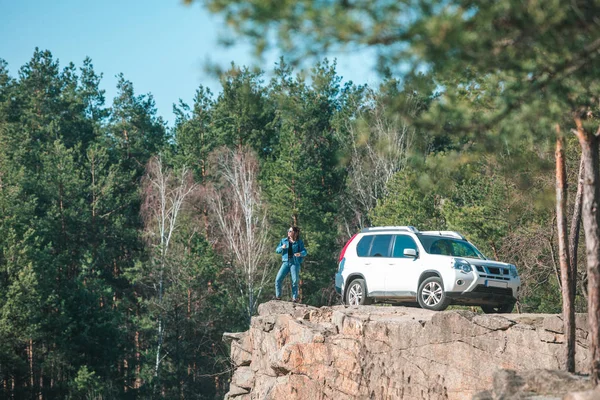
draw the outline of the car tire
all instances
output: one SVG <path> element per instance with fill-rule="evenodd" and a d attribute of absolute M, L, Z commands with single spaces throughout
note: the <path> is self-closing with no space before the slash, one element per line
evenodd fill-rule
<path fill-rule="evenodd" d="M 445 310 L 450 304 L 450 300 L 447 296 L 443 288 L 443 283 L 442 278 L 435 276 L 426 279 L 419 285 L 417 296 L 419 305 L 424 309 L 439 311 Z"/>
<path fill-rule="evenodd" d="M 345 305 L 368 305 L 372 303 L 372 299 L 367 296 L 367 289 L 366 284 L 364 280 L 359 278 L 351 281 L 346 291 L 345 300 Z"/>
<path fill-rule="evenodd" d="M 482 305 L 480 306 L 483 312 L 487 314 L 508 313 L 512 313 L 515 303 L 504 303 L 506 304 L 495 305 L 497 306 L 487 305 Z"/>

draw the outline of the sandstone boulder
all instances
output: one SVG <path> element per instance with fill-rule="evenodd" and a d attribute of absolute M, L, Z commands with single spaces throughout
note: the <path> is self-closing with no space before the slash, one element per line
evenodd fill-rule
<path fill-rule="evenodd" d="M 560 369 L 563 343 L 562 322 L 559 316 L 524 314 L 483 315 L 467 311 L 432 312 L 418 308 L 369 306 L 350 307 L 344 306 L 317 308 L 285 302 L 273 301 L 261 305 L 247 332 L 225 336 L 231 343 L 232 362 L 236 369 L 227 398 L 244 399 L 453 399 L 469 399 L 485 391 L 494 397 L 494 374 L 503 369 L 515 371 Z M 577 315 L 577 346 L 576 369 L 580 372 L 587 371 L 588 364 L 586 315 Z"/>

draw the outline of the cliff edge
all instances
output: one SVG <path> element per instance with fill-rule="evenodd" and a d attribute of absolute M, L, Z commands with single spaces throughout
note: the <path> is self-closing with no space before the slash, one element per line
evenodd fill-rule
<path fill-rule="evenodd" d="M 563 323 L 559 315 L 522 314 L 481 315 L 466 310 L 434 312 L 418 308 L 365 306 L 355 307 L 339 306 L 318 308 L 273 300 L 261 305 L 247 332 L 223 335 L 225 340 L 231 341 L 231 357 L 235 370 L 227 398 L 236 400 L 263 399 L 444 399 L 499 398 L 504 395 L 494 392 L 494 379 L 497 385 L 512 386 L 497 376 L 513 376 L 517 387 L 533 390 L 536 380 L 548 381 L 547 374 L 528 372 L 531 378 L 523 378 L 518 371 L 560 370 L 563 347 Z M 576 372 L 587 372 L 589 363 L 587 345 L 587 315 L 576 316 L 577 331 Z M 570 390 L 589 389 L 589 381 L 572 376 Z M 545 389 L 565 392 L 567 383 L 555 383 L 560 389 Z"/>

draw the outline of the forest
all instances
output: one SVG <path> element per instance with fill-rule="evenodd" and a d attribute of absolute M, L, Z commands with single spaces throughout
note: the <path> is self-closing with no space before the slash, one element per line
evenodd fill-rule
<path fill-rule="evenodd" d="M 231 368 L 221 334 L 246 330 L 259 304 L 272 299 L 279 260 L 275 247 L 290 225 L 298 225 L 309 254 L 301 272 L 301 302 L 316 306 L 341 304 L 333 283 L 340 248 L 361 228 L 374 225 L 415 225 L 418 229 L 459 230 L 489 258 L 517 264 L 524 286 L 516 312 L 561 313 L 561 284 L 555 209 L 554 136 L 523 136 L 531 121 L 513 121 L 511 131 L 488 129 L 493 140 L 482 141 L 465 130 L 458 114 L 440 121 L 436 116 L 444 105 L 442 89 L 433 74 L 419 73 L 401 81 L 389 77 L 377 88 L 343 81 L 332 61 L 315 62 L 308 72 L 297 72 L 282 59 L 267 72 L 234 65 L 221 77 L 221 90 L 217 95 L 200 85 L 192 102 L 173 105 L 177 119 L 171 128 L 157 115 L 152 94 L 136 94 L 133 83 L 120 75 L 117 97 L 108 105 L 101 87 L 102 75 L 87 58 L 79 65 L 60 66 L 49 51 L 36 49 L 30 61 L 11 77 L 6 62 L 0 61 L 0 391 L 2 398 L 77 399 L 144 398 L 220 399 L 227 390 Z M 574 135 L 566 138 L 566 162 L 569 200 L 576 198 L 581 153 Z M 576 311 L 587 311 L 586 259 L 575 254 L 577 269 Z M 487 108 L 478 92 L 494 90 L 498 82 L 482 80 L 468 93 L 476 107 Z M 283 297 L 291 297 L 288 282 Z M 575 209 L 569 202 L 568 218 Z M 551 123 L 540 119 L 537 126 Z"/>

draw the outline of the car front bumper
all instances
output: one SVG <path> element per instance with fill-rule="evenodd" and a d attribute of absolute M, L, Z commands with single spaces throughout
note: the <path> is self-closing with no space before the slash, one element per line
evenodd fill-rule
<path fill-rule="evenodd" d="M 464 272 L 460 270 L 453 269 L 452 271 L 446 271 L 443 277 L 444 283 L 444 288 L 447 293 L 461 293 L 465 295 L 472 292 L 476 293 L 472 297 L 481 297 L 481 294 L 499 294 L 504 295 L 509 293 L 511 297 L 517 298 L 521 285 L 520 276 L 513 277 L 506 275 L 499 275 L 495 276 L 478 272 L 474 270 L 469 272 Z"/>

